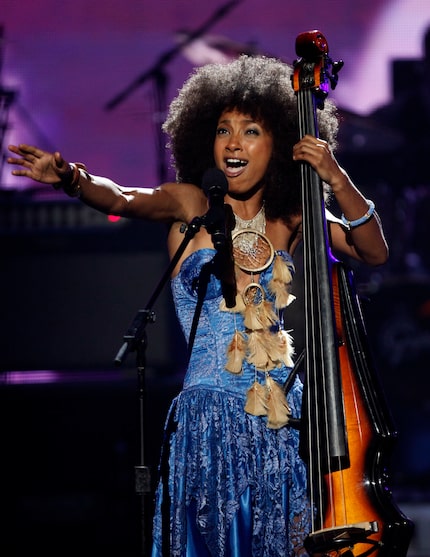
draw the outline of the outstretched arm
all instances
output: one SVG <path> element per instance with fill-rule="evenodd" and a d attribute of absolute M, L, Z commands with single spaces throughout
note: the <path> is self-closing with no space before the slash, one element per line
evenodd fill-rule
<path fill-rule="evenodd" d="M 178 184 L 170 183 L 164 184 L 158 188 L 129 188 L 122 186 L 107 178 L 93 175 L 79 168 L 79 164 L 71 164 L 64 159 L 60 152 L 51 153 L 29 145 L 21 144 L 17 146 L 11 144 L 8 149 L 16 156 L 7 158 L 8 163 L 17 167 L 11 173 L 16 176 L 24 176 L 39 182 L 52 185 L 58 189 L 63 189 L 68 195 L 78 197 L 86 204 L 102 212 L 121 216 L 169 222 L 178 221 L 188 222 L 188 218 L 201 208 L 202 214 L 205 209 L 205 199 L 200 189 L 188 184 Z"/>

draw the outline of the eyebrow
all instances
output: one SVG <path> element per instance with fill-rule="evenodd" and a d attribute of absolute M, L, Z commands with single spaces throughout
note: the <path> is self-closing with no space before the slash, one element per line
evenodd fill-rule
<path fill-rule="evenodd" d="M 252 123 L 259 124 L 256 120 L 250 119 L 244 119 L 239 122 L 244 123 Z M 222 124 L 231 123 L 232 120 L 230 119 L 224 119 L 219 121 L 219 124 Z"/>

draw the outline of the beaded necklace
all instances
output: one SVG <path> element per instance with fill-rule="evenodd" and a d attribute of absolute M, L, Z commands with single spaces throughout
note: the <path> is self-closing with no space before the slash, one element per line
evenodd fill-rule
<path fill-rule="evenodd" d="M 242 219 L 241 217 L 234 213 L 235 221 L 235 226 L 232 232 L 233 234 L 239 230 L 246 229 L 253 229 L 263 233 L 265 232 L 266 224 L 265 212 L 264 203 L 260 209 L 254 217 L 248 220 Z"/>

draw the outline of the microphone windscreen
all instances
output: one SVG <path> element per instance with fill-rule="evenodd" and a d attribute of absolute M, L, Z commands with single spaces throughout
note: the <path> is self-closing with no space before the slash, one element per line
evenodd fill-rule
<path fill-rule="evenodd" d="M 226 177 L 224 173 L 220 169 L 216 168 L 209 168 L 204 174 L 202 180 L 202 188 L 206 195 L 211 190 L 219 190 L 221 194 L 226 194 L 228 190 L 228 182 Z"/>

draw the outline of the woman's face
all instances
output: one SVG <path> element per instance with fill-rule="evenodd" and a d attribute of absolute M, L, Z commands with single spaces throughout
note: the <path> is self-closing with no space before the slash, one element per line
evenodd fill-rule
<path fill-rule="evenodd" d="M 250 116 L 236 110 L 222 112 L 218 122 L 214 147 L 214 155 L 216 166 L 224 172 L 229 184 L 229 194 L 234 196 L 247 193 L 258 184 L 262 184 L 273 150 L 273 141 L 272 134 L 264 128 L 262 122 L 253 120 Z"/>

